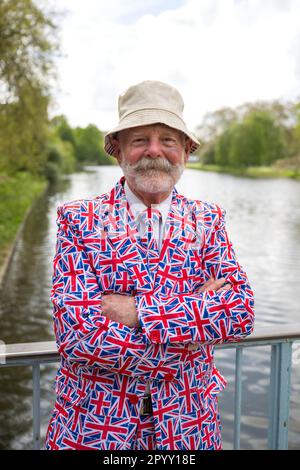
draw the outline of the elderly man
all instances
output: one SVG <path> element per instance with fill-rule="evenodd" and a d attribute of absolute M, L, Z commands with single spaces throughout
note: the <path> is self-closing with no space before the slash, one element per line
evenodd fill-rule
<path fill-rule="evenodd" d="M 176 450 L 221 449 L 218 395 L 226 383 L 214 364 L 214 344 L 236 341 L 251 333 L 253 326 L 253 295 L 246 274 L 238 263 L 225 229 L 224 212 L 219 206 L 198 200 L 191 200 L 179 194 L 174 187 L 182 173 L 189 154 L 197 149 L 199 143 L 187 129 L 182 117 L 183 101 L 177 90 L 162 82 L 146 81 L 129 88 L 119 99 L 120 124 L 105 136 L 105 150 L 116 157 L 125 174 L 110 192 L 95 198 L 67 203 L 58 209 L 58 237 L 51 297 L 54 305 L 54 325 L 61 363 L 56 379 L 56 404 L 49 424 L 46 440 L 46 449 L 139 450 L 143 449 Z"/>

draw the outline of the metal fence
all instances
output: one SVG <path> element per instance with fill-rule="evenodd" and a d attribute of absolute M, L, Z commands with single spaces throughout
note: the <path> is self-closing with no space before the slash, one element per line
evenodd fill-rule
<path fill-rule="evenodd" d="M 289 324 L 269 327 L 257 328 L 252 335 L 237 343 L 229 343 L 215 346 L 219 348 L 235 348 L 236 352 L 235 363 L 235 389 L 234 412 L 234 438 L 233 449 L 240 449 L 241 406 L 242 402 L 242 368 L 244 348 L 263 346 L 270 346 L 271 363 L 270 372 L 268 423 L 268 449 L 288 449 L 288 429 L 292 363 L 292 346 L 294 342 L 300 340 L 300 324 Z M 40 417 L 40 365 L 48 363 L 57 362 L 59 358 L 55 342 L 37 342 L 35 343 L 23 343 L 6 345 L 2 343 L 0 347 L 0 367 L 27 366 L 32 366 L 32 387 L 33 393 L 32 397 L 33 421 L 33 448 L 37 450 L 41 448 Z"/>

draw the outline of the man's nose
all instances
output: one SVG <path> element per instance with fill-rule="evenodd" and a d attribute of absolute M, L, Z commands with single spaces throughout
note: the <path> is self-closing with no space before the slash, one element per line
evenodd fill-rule
<path fill-rule="evenodd" d="M 158 138 L 152 137 L 154 138 L 149 139 L 146 151 L 146 155 L 153 158 L 161 157 L 162 155 L 162 148 L 160 140 Z"/>

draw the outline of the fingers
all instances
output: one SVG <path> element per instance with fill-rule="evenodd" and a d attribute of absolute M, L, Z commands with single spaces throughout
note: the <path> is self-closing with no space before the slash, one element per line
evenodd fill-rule
<path fill-rule="evenodd" d="M 208 290 L 212 289 L 213 291 L 213 287 L 215 280 L 212 276 L 211 276 L 209 280 L 205 282 L 203 286 L 200 287 L 202 288 L 197 289 L 197 292 L 201 292 L 200 293 L 205 291 Z"/>
<path fill-rule="evenodd" d="M 231 284 L 228 283 L 226 284 L 220 288 L 219 287 L 218 292 L 230 289 L 231 288 Z"/>

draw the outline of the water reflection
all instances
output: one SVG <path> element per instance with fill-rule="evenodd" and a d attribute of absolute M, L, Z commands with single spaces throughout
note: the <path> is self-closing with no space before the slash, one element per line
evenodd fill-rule
<path fill-rule="evenodd" d="M 256 301 L 257 324 L 266 325 L 297 321 L 299 313 L 300 237 L 300 183 L 289 180 L 256 180 L 211 173 L 203 173 L 187 169 L 176 188 L 188 197 L 217 202 L 226 209 L 228 231 L 240 262 L 246 269 L 255 293 Z M 49 296 L 56 231 L 56 207 L 65 201 L 97 195 L 109 190 L 121 175 L 119 167 L 91 167 L 88 172 L 77 173 L 68 177 L 39 200 L 32 209 L 17 245 L 14 257 L 0 295 L 1 339 L 7 343 L 43 341 L 53 340 L 52 311 Z M 32 397 L 31 368 L 2 368 L 0 372 L 0 448 L 31 448 L 32 444 L 31 395 Z M 269 347 L 247 349 L 243 356 L 243 394 L 241 448 L 267 448 L 266 426 L 268 403 Z M 233 440 L 234 350 L 218 350 L 217 355 L 217 364 L 230 383 L 220 399 L 222 414 L 224 448 L 231 448 Z M 45 365 L 41 371 L 42 392 L 41 396 L 42 414 L 42 432 L 45 433 L 51 409 L 54 402 L 53 381 L 57 365 Z M 299 384 L 294 370 L 291 401 L 290 448 L 299 448 L 300 425 L 299 398 Z"/>

